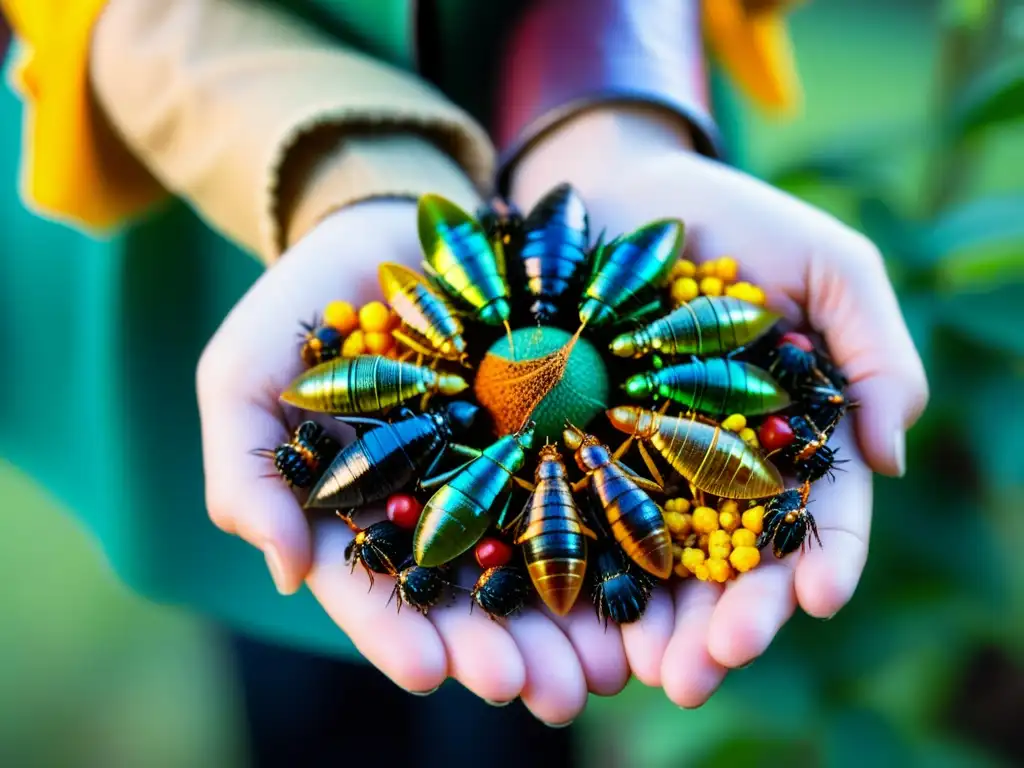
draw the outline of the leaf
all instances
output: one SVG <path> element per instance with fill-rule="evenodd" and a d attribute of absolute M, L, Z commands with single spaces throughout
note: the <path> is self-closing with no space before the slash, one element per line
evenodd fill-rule
<path fill-rule="evenodd" d="M 984 291 L 962 292 L 940 299 L 942 306 L 939 323 L 947 328 L 970 338 L 979 344 L 1018 356 L 1024 356 L 1024 281 L 1019 281 Z M 964 366 L 969 365 L 971 361 L 964 359 Z"/>
<path fill-rule="evenodd" d="M 1024 118 L 1024 56 L 1002 62 L 980 76 L 966 87 L 952 113 L 950 126 L 953 136 L 964 140 L 974 138 L 985 130 Z"/>
<path fill-rule="evenodd" d="M 951 210 L 921 230 L 917 248 L 923 259 L 938 264 L 942 280 L 947 284 L 958 287 L 986 281 L 992 282 L 1024 277 L 1024 195 L 1009 195 L 972 201 Z"/>

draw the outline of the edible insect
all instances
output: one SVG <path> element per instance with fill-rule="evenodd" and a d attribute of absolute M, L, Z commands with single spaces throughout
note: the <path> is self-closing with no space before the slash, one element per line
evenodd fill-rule
<path fill-rule="evenodd" d="M 661 579 L 669 578 L 673 565 L 672 543 L 661 508 L 650 498 L 647 492 L 661 493 L 662 486 L 642 477 L 626 467 L 595 437 L 569 424 L 562 435 L 567 447 L 574 451 L 576 463 L 586 475 L 571 487 L 575 493 L 589 485 L 599 501 L 610 529 L 611 536 L 631 560 L 644 570 Z"/>
<path fill-rule="evenodd" d="M 350 563 L 353 572 L 357 564 L 361 565 L 368 575 L 372 589 L 375 573 L 395 576 L 399 571 L 399 565 L 407 560 L 410 553 L 410 533 L 388 520 L 382 520 L 364 529 L 355 524 L 350 517 L 339 513 L 340 517 L 356 535 L 345 548 L 344 555 L 346 563 Z"/>
<path fill-rule="evenodd" d="M 400 571 L 396 575 L 396 581 L 391 599 L 398 598 L 398 612 L 404 602 L 421 613 L 426 614 L 428 610 L 439 602 L 449 582 L 444 568 L 430 568 L 417 565 L 410 557 L 403 564 Z"/>
<path fill-rule="evenodd" d="M 316 481 L 320 473 L 335 457 L 340 449 L 340 445 L 318 424 L 312 421 L 305 421 L 297 427 L 291 440 L 281 444 L 275 449 L 256 449 L 252 454 L 273 460 L 278 474 L 283 478 L 290 487 L 303 489 L 307 488 Z"/>
<path fill-rule="evenodd" d="M 797 478 L 802 482 L 815 482 L 825 476 L 833 474 L 838 464 L 844 463 L 835 458 L 836 451 L 827 445 L 832 425 L 828 425 L 825 429 L 820 428 L 806 416 L 796 415 L 790 417 L 789 422 L 794 434 L 794 441 L 784 450 L 784 456 L 791 461 Z"/>
<path fill-rule="evenodd" d="M 821 543 L 814 517 L 807 511 L 807 502 L 809 494 L 810 484 L 806 482 L 799 488 L 786 490 L 769 500 L 765 507 L 763 519 L 763 530 L 757 541 L 757 547 L 762 548 L 770 542 L 773 546 L 773 553 L 776 558 L 782 558 L 799 548 L 802 550 L 809 530 L 820 547 Z"/>
<path fill-rule="evenodd" d="M 449 562 L 474 546 L 492 523 L 492 511 L 501 496 L 506 495 L 504 508 L 498 517 L 499 526 L 503 524 L 511 496 L 508 492 L 513 481 L 528 488 L 530 485 L 515 476 L 523 467 L 528 449 L 532 446 L 535 423 L 528 421 L 519 431 L 500 438 L 482 451 L 468 449 L 476 456 L 460 467 L 422 481 L 419 487 L 427 489 L 442 485 L 426 503 L 416 528 L 414 538 L 414 554 L 418 565 L 438 566 Z"/>
<path fill-rule="evenodd" d="M 813 349 L 809 350 L 794 342 L 783 340 L 772 352 L 768 370 L 782 385 L 791 391 L 797 390 L 803 386 L 810 380 L 814 379 L 817 368 L 816 356 Z"/>
<path fill-rule="evenodd" d="M 780 319 L 779 315 L 757 305 L 728 296 L 699 296 L 644 327 L 618 336 L 609 344 L 612 354 L 625 358 L 638 358 L 653 352 L 668 356 L 689 355 L 719 355 L 737 351 L 761 337 Z"/>
<path fill-rule="evenodd" d="M 529 596 L 530 582 L 522 568 L 516 565 L 505 565 L 490 568 L 482 572 L 471 592 L 471 596 L 475 603 L 493 619 L 504 618 L 519 612 L 525 604 Z"/>
<path fill-rule="evenodd" d="M 521 530 L 514 543 L 522 546 L 528 572 L 536 590 L 546 605 L 557 615 L 565 616 L 575 603 L 584 581 L 587 559 L 586 537 L 597 539 L 596 534 L 582 523 L 574 498 L 566 469 L 557 446 L 548 444 L 540 448 L 538 464 L 535 473 L 535 487 L 527 502 Z"/>
<path fill-rule="evenodd" d="M 390 263 L 380 264 L 378 272 L 379 281 L 384 298 L 402 321 L 402 327 L 391 332 L 397 341 L 418 354 L 466 364 L 467 355 L 462 323 L 445 301 L 419 274 L 401 265 Z"/>
<path fill-rule="evenodd" d="M 653 586 L 651 580 L 646 573 L 638 570 L 624 558 L 619 548 L 609 541 L 605 541 L 603 545 L 599 548 L 593 561 L 594 580 L 593 597 L 599 620 L 603 620 L 607 627 L 608 618 L 617 624 L 629 624 L 640 620 L 646 608 Z"/>
<path fill-rule="evenodd" d="M 579 319 L 586 326 L 595 327 L 605 325 L 613 321 L 640 317 L 658 308 L 657 293 L 666 283 L 672 266 L 678 258 L 684 244 L 684 226 L 682 220 L 666 219 L 649 223 L 630 233 L 597 248 L 590 276 L 579 306 Z"/>
<path fill-rule="evenodd" d="M 625 382 L 623 389 L 631 398 L 665 398 L 710 415 L 740 413 L 750 416 L 771 413 L 788 407 L 791 401 L 788 393 L 764 370 L 751 364 L 723 358 L 714 358 L 703 361 L 695 359 L 689 362 L 634 375 Z"/>
<path fill-rule="evenodd" d="M 340 331 L 331 326 L 322 325 L 315 319 L 312 323 L 301 323 L 302 331 L 299 335 L 302 340 L 300 355 L 302 360 L 308 368 L 336 358 L 340 357 L 344 339 Z"/>
<path fill-rule="evenodd" d="M 355 509 L 374 502 L 383 500 L 407 487 L 426 470 L 429 475 L 449 450 L 455 453 L 473 451 L 451 440 L 468 434 L 479 412 L 479 406 L 457 399 L 421 415 L 402 409 L 394 423 L 359 417 L 341 417 L 337 419 L 356 428 L 358 437 L 339 452 L 310 493 L 304 507 L 310 509 Z"/>
<path fill-rule="evenodd" d="M 510 293 L 506 275 L 506 265 L 503 255 L 496 254 L 481 225 L 455 204 L 439 196 L 427 194 L 421 197 L 418 206 L 418 228 L 420 241 L 425 255 L 424 270 L 448 296 L 474 315 L 482 323 L 493 326 L 507 324 L 510 316 Z"/>
<path fill-rule="evenodd" d="M 421 397 L 423 406 L 431 396 L 439 394 L 447 396 L 457 395 L 469 387 L 467 382 L 459 375 L 437 372 L 428 368 L 394 360 L 378 355 L 363 355 L 356 357 L 335 359 L 309 369 L 298 376 L 279 397 L 284 403 L 309 411 L 342 415 L 351 415 L 382 412 L 416 397 Z"/>
<path fill-rule="evenodd" d="M 734 433 L 695 418 L 674 417 L 633 406 L 620 406 L 607 411 L 608 417 L 614 427 L 630 436 L 615 453 L 621 456 L 636 439 L 642 457 L 656 483 L 663 485 L 657 468 L 644 445 L 652 445 L 666 461 L 698 490 L 720 497 L 735 499 L 765 498 L 781 492 L 784 487 L 780 471 Z"/>
<path fill-rule="evenodd" d="M 520 254 L 526 278 L 526 289 L 534 300 L 530 307 L 530 314 L 541 323 L 550 322 L 557 315 L 559 302 L 577 276 L 577 272 L 587 259 L 589 244 L 589 225 L 587 212 L 581 197 L 570 184 L 560 184 L 547 193 L 531 210 L 525 222 L 523 243 Z"/>

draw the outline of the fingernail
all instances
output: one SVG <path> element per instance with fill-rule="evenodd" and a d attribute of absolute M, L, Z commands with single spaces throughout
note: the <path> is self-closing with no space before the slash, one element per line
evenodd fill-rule
<path fill-rule="evenodd" d="M 509 701 L 493 701 L 484 699 L 485 703 L 493 707 L 503 707 L 507 706 L 513 702 Z"/>
<path fill-rule="evenodd" d="M 740 670 L 745 669 L 750 667 L 754 664 L 755 660 L 751 660 L 744 664 L 737 667 L 736 669 Z"/>
<path fill-rule="evenodd" d="M 906 461 L 906 439 L 904 430 L 898 429 L 895 434 L 893 448 L 898 477 L 904 477 L 906 469 L 905 465 Z"/>
<path fill-rule="evenodd" d="M 825 617 L 823 617 L 819 620 L 823 621 L 829 621 L 833 619 L 836 616 L 838 612 L 837 612 Z"/>
<path fill-rule="evenodd" d="M 441 686 L 440 684 L 434 688 L 426 691 L 407 691 L 410 695 L 422 697 L 428 696 L 436 692 Z"/>
<path fill-rule="evenodd" d="M 547 727 L 554 729 L 562 729 L 567 727 L 571 725 L 575 720 L 571 720 L 564 723 L 556 724 L 548 723 L 544 723 Z"/>
<path fill-rule="evenodd" d="M 284 567 L 279 553 L 273 545 L 267 545 L 264 551 L 266 563 L 278 592 L 283 595 L 291 594 L 285 587 Z"/>

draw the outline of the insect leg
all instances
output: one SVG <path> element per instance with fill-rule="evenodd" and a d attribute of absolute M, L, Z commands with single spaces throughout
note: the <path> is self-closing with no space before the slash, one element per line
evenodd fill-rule
<path fill-rule="evenodd" d="M 652 480 L 645 478 L 621 462 L 615 461 L 616 465 L 629 475 L 631 480 L 643 490 L 660 494 L 664 492 L 664 488 L 660 485 Z"/>
<path fill-rule="evenodd" d="M 571 490 L 575 493 L 582 491 L 586 486 L 590 479 L 589 475 L 586 475 L 578 481 L 571 484 Z"/>
<path fill-rule="evenodd" d="M 418 484 L 419 490 L 428 490 L 439 485 L 443 485 L 452 479 L 468 466 L 470 462 L 465 463 L 447 472 L 429 478 L 421 479 Z"/>
<path fill-rule="evenodd" d="M 630 435 L 619 447 L 612 455 L 612 460 L 617 462 L 628 450 L 631 446 L 635 438 L 635 435 Z"/>
<path fill-rule="evenodd" d="M 501 512 L 498 517 L 496 525 L 503 534 L 519 523 L 525 513 L 526 505 L 523 508 L 509 523 L 504 522 L 511 504 L 512 495 L 510 491 L 507 496 Z"/>
<path fill-rule="evenodd" d="M 614 328 L 629 323 L 635 323 L 642 322 L 646 317 L 662 308 L 662 304 L 660 300 L 654 300 L 623 316 L 617 319 L 611 323 L 610 327 Z"/>
<path fill-rule="evenodd" d="M 641 456 L 655 483 L 664 488 L 665 483 L 660 473 L 652 459 L 643 442 L 638 442 L 638 448 Z"/>
<path fill-rule="evenodd" d="M 525 490 L 532 493 L 536 489 L 534 484 L 531 483 L 516 476 L 513 476 L 512 479 L 515 483 Z"/>
<path fill-rule="evenodd" d="M 447 451 L 448 445 L 444 444 L 441 448 L 433 460 L 423 473 L 424 477 L 430 477 L 433 473 Z"/>
<path fill-rule="evenodd" d="M 401 607 L 403 602 L 401 598 L 399 584 L 396 580 L 396 582 L 386 605 L 390 605 L 397 595 L 398 599 L 396 602 L 397 608 L 397 613 L 400 613 Z"/>
<path fill-rule="evenodd" d="M 458 455 L 471 459 L 477 458 L 483 453 L 480 450 L 466 445 L 455 443 L 449 443 L 448 448 Z"/>

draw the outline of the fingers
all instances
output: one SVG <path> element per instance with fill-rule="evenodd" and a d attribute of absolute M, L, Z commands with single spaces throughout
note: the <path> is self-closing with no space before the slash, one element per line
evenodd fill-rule
<path fill-rule="evenodd" d="M 568 725 L 581 713 L 587 701 L 587 684 L 583 669 L 571 642 L 548 617 L 533 609 L 527 609 L 521 614 L 506 620 L 507 629 L 515 639 L 526 666 L 526 682 L 521 694 L 522 703 L 541 721 L 553 726 Z"/>
<path fill-rule="evenodd" d="M 275 447 L 288 437 L 280 421 L 261 407 L 251 403 L 241 402 L 219 411 L 215 417 L 210 411 L 218 406 L 217 400 L 200 395 L 200 405 L 207 508 L 212 521 L 225 532 L 236 534 L 263 552 L 277 589 L 283 594 L 293 594 L 301 585 L 311 564 L 311 542 L 306 519 L 294 494 L 276 473 L 272 460 L 251 454 L 254 449 Z"/>
<path fill-rule="evenodd" d="M 850 600 L 860 579 L 867 558 L 871 524 L 872 502 L 872 474 L 857 451 L 849 423 L 844 422 L 837 428 L 833 442 L 839 449 L 836 458 L 848 460 L 842 466 L 835 482 L 818 482 L 813 488 L 807 509 L 815 516 L 823 545 L 806 549 L 796 568 L 796 593 L 803 611 L 818 618 L 827 618 L 833 615 Z"/>
<path fill-rule="evenodd" d="M 661 672 L 662 685 L 669 699 L 678 706 L 688 708 L 698 707 L 709 699 L 725 677 L 726 669 L 710 654 L 708 642 L 711 620 L 723 589 L 718 584 L 690 579 L 673 587 L 675 602 L 675 624 L 673 634 L 664 656 Z"/>
<path fill-rule="evenodd" d="M 747 664 L 765 651 L 779 630 L 792 615 L 796 604 L 793 569 L 800 553 L 794 553 L 781 560 L 775 560 L 767 550 L 761 554 L 763 558 L 761 565 L 729 584 L 718 603 L 711 618 L 708 630 L 708 647 L 711 657 L 723 667 L 736 668 Z"/>
<path fill-rule="evenodd" d="M 630 678 L 630 668 L 625 652 L 621 630 L 611 623 L 607 627 L 598 619 L 593 605 L 580 601 L 567 616 L 563 617 L 544 611 L 569 639 L 577 655 L 590 692 L 602 696 L 613 696 L 624 688 Z"/>
<path fill-rule="evenodd" d="M 640 621 L 622 625 L 621 630 L 627 657 L 634 675 L 644 684 L 651 687 L 661 687 L 661 670 L 663 657 L 672 635 L 675 617 L 673 602 L 670 593 L 664 588 L 659 586 L 653 591 Z"/>
<path fill-rule="evenodd" d="M 480 609 L 471 610 L 471 599 L 461 592 L 453 602 L 434 606 L 427 615 L 443 641 L 449 659 L 449 675 L 457 680 L 473 693 L 490 702 L 508 702 L 514 700 L 522 691 L 526 681 L 526 670 L 523 658 L 513 637 L 501 624 L 492 620 Z"/>
<path fill-rule="evenodd" d="M 809 323 L 822 331 L 833 357 L 852 383 L 851 396 L 860 404 L 855 416 L 859 429 L 858 438 L 867 464 L 877 472 L 900 477 L 905 470 L 905 432 L 916 422 L 928 400 L 928 385 L 923 366 L 907 328 L 880 254 L 870 242 L 858 234 L 837 225 L 825 229 L 813 247 L 808 266 L 806 304 Z"/>
<path fill-rule="evenodd" d="M 345 562 L 344 550 L 352 538 L 351 532 L 339 521 L 326 521 L 315 526 L 314 563 L 307 582 L 313 594 L 364 657 L 399 686 L 413 692 L 428 692 L 440 686 L 448 675 L 448 665 L 445 646 L 440 635 L 428 618 L 406 607 L 399 612 L 394 602 L 387 603 L 395 584 L 393 579 L 375 574 L 372 589 L 367 575 L 359 565 L 353 572 Z"/>

